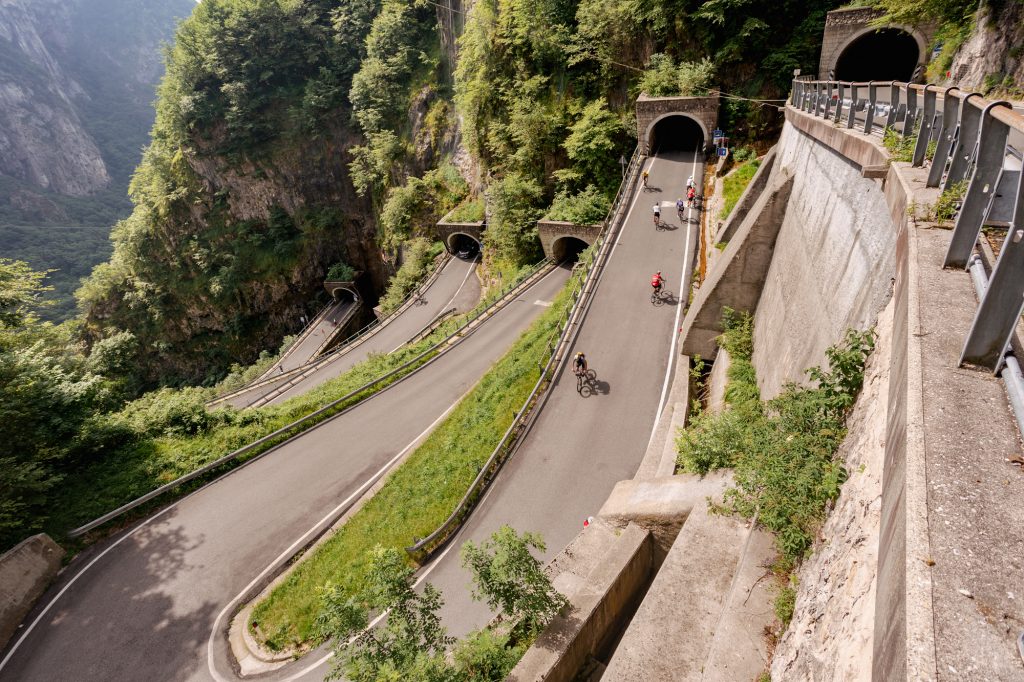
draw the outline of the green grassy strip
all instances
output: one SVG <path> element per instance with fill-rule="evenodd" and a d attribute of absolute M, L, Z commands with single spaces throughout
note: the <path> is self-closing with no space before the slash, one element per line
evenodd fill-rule
<path fill-rule="evenodd" d="M 741 165 L 723 179 L 723 196 L 724 204 L 720 216 L 721 220 L 726 220 L 752 179 L 761 163 L 757 158 Z"/>
<path fill-rule="evenodd" d="M 433 531 L 450 515 L 503 435 L 540 376 L 540 368 L 549 358 L 548 342 L 557 334 L 558 319 L 571 305 L 570 287 L 566 287 L 547 310 L 532 324 L 440 426 L 427 439 L 389 478 L 377 494 L 255 608 L 249 625 L 261 641 L 275 651 L 317 640 L 314 622 L 321 608 L 321 587 L 332 583 L 354 596 L 363 588 L 368 564 L 368 553 L 375 545 L 402 548 Z"/>

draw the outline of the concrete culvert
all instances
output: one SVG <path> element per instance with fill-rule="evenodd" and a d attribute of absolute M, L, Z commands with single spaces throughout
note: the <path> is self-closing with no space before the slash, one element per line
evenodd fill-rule
<path fill-rule="evenodd" d="M 561 237 L 554 242 L 551 247 L 554 260 L 560 264 L 570 264 L 574 263 L 578 260 L 579 256 L 589 245 L 582 240 L 574 237 Z"/>
<path fill-rule="evenodd" d="M 474 238 L 463 233 L 453 233 L 448 240 L 448 244 L 450 252 L 460 258 L 467 259 L 475 257 L 480 252 L 480 243 Z"/>
<path fill-rule="evenodd" d="M 683 151 L 692 152 L 705 146 L 705 136 L 701 125 L 692 117 L 680 114 L 668 116 L 657 121 L 651 130 L 649 137 L 649 144 L 652 155 L 664 152 Z"/>
<path fill-rule="evenodd" d="M 900 29 L 890 28 L 869 32 L 855 39 L 842 51 L 836 63 L 835 75 L 838 80 L 856 82 L 897 80 L 906 82 L 911 79 L 920 59 L 919 45 L 913 36 Z"/>

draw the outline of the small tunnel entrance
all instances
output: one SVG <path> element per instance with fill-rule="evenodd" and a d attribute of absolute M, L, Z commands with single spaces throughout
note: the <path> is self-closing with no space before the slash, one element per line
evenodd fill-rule
<path fill-rule="evenodd" d="M 358 301 L 358 297 L 354 290 L 345 287 L 339 287 L 331 290 L 331 296 L 335 302 L 354 302 Z"/>
<path fill-rule="evenodd" d="M 589 245 L 579 238 L 566 236 L 558 238 L 552 245 L 552 255 L 556 263 L 563 264 L 570 264 L 574 263 L 578 260 L 580 253 L 587 249 Z"/>
<path fill-rule="evenodd" d="M 845 48 L 836 62 L 835 78 L 842 81 L 863 82 L 874 80 L 883 81 L 889 80 L 910 81 L 921 57 L 917 41 L 910 34 L 900 29 L 888 28 L 868 33 L 858 38 Z"/>
<path fill-rule="evenodd" d="M 698 122 L 689 116 L 680 114 L 668 116 L 658 121 L 651 130 L 649 137 L 649 143 L 651 154 L 676 151 L 693 151 L 703 148 L 705 143 L 703 130 Z"/>
<path fill-rule="evenodd" d="M 474 257 L 480 252 L 480 244 L 475 238 L 463 233 L 453 233 L 448 240 L 448 244 L 450 252 L 460 258 L 465 259 L 469 259 Z"/>

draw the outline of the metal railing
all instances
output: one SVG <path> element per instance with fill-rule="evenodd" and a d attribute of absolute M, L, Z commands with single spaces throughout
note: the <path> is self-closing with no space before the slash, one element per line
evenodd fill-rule
<path fill-rule="evenodd" d="M 415 540 L 414 544 L 405 549 L 419 563 L 425 562 L 447 543 L 462 526 L 504 464 L 512 455 L 537 414 L 544 399 L 544 392 L 564 364 L 565 352 L 579 328 L 582 317 L 588 308 L 594 289 L 610 253 L 614 238 L 621 226 L 628 197 L 627 190 L 637 183 L 639 165 L 644 157 L 637 146 L 604 222 L 602 233 L 588 252 L 587 273 L 580 287 L 573 291 L 573 304 L 556 326 L 557 339 L 549 343 L 550 354 L 532 390 L 501 439 L 479 471 L 469 488 L 448 518 L 427 537 Z"/>
<path fill-rule="evenodd" d="M 419 362 L 431 354 L 436 354 L 410 373 L 416 372 L 455 346 L 456 337 L 464 337 L 471 325 L 482 323 L 486 317 L 494 313 L 504 305 L 516 291 L 531 284 L 531 279 L 538 277 L 545 267 L 552 267 L 551 260 L 545 259 L 501 290 L 501 294 L 492 302 L 460 322 L 456 328 L 443 339 L 434 344 L 400 366 L 350 392 L 344 396 L 332 401 L 315 411 L 213 461 L 149 492 L 84 525 L 70 531 L 67 537 L 76 538 L 182 485 L 214 470 L 276 439 L 298 430 L 283 443 L 297 436 L 316 420 L 327 412 L 360 394 L 379 385 Z M 352 409 L 362 401 L 357 401 L 332 418 Z"/>
<path fill-rule="evenodd" d="M 980 295 L 980 303 L 960 357 L 960 365 L 971 364 L 1000 373 L 1013 331 L 1024 309 L 1024 174 L 1021 170 L 1021 152 L 1024 148 L 1024 117 L 1004 101 L 988 101 L 979 94 L 949 87 L 891 82 L 852 83 L 832 81 L 793 80 L 791 106 L 868 134 L 883 134 L 887 130 L 903 139 L 914 138 L 912 167 L 930 165 L 926 185 L 950 192 L 966 184 L 943 267 L 966 268 L 976 245 L 983 225 L 1007 226 L 1008 231 L 988 285 Z"/>
<path fill-rule="evenodd" d="M 277 360 L 272 367 L 248 384 L 218 396 L 207 403 L 208 407 L 217 405 L 239 395 L 250 392 L 263 386 L 280 383 L 283 378 L 292 378 L 311 369 L 332 361 L 346 354 L 371 335 L 376 333 L 405 310 L 435 281 L 452 257 L 446 253 L 425 281 L 410 293 L 398 308 L 382 319 L 372 321 L 347 337 L 334 348 L 327 352 L 313 358 L 299 367 L 271 376 L 273 369 L 284 359 L 288 351 Z M 317 320 L 335 304 L 330 304 L 313 319 Z M 289 350 L 299 342 L 301 335 L 289 346 Z M 307 327 L 313 325 L 311 320 Z"/>

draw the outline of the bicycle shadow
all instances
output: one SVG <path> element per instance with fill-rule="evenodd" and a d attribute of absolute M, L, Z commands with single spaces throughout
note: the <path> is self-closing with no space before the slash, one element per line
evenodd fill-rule
<path fill-rule="evenodd" d="M 670 291 L 664 290 L 659 294 L 652 298 L 652 304 L 656 306 L 675 306 L 679 303 L 679 299 Z"/>
<path fill-rule="evenodd" d="M 661 192 L 663 188 L 655 186 L 648 184 L 642 188 L 644 192 Z"/>
<path fill-rule="evenodd" d="M 607 382 L 596 378 L 585 383 L 579 392 L 581 396 L 585 398 L 594 395 L 608 395 L 610 392 L 610 384 Z"/>

